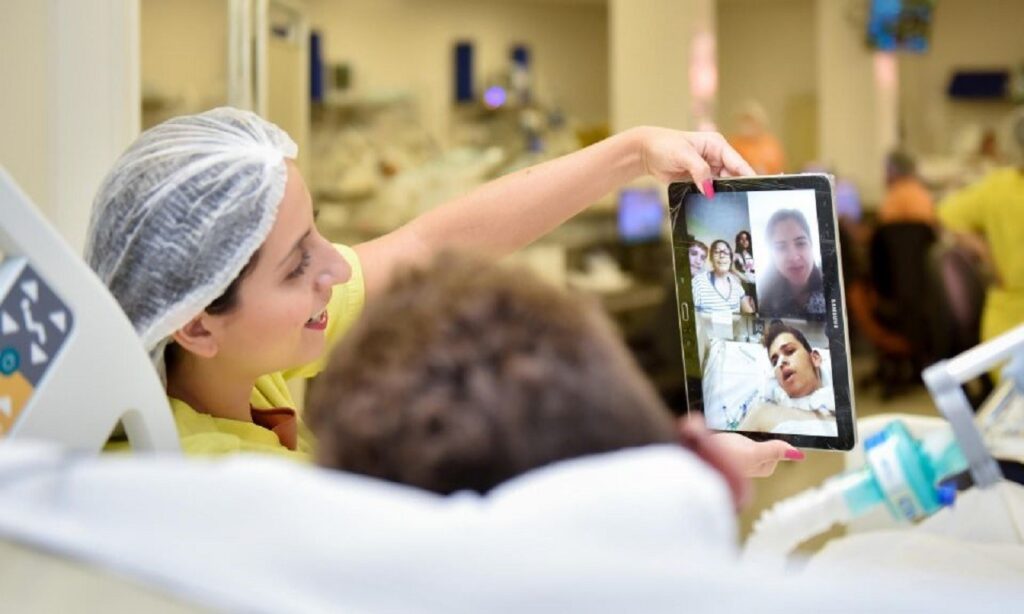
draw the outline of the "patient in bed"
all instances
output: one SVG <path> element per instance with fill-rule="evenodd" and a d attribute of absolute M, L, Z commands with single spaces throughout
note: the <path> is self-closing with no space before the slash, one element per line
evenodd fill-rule
<path fill-rule="evenodd" d="M 827 383 L 827 369 L 823 368 L 823 356 L 819 350 L 812 348 L 805 335 L 799 329 L 774 320 L 770 325 L 764 341 L 774 378 L 774 385 L 767 387 L 755 407 L 740 426 L 740 430 L 768 432 L 781 432 L 835 436 L 835 399 L 833 387 Z"/>
<path fill-rule="evenodd" d="M 317 461 L 323 466 L 369 475 L 445 494 L 467 489 L 483 493 L 519 474 L 561 460 L 637 446 L 680 442 L 681 432 L 670 412 L 639 370 L 603 313 L 595 306 L 552 287 L 523 270 L 503 268 L 463 256 L 445 254 L 426 269 L 410 271 L 400 277 L 337 348 L 311 393 L 307 414 L 318 440 Z M 690 447 L 714 464 L 697 444 Z"/>

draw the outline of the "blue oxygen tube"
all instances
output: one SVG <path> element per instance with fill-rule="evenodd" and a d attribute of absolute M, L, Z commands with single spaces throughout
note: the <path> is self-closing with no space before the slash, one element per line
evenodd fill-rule
<path fill-rule="evenodd" d="M 882 430 L 865 441 L 866 467 L 838 479 L 847 478 L 843 494 L 851 518 L 855 518 L 884 503 L 894 518 L 903 521 L 915 521 L 933 514 L 941 508 L 952 504 L 956 495 L 956 486 L 941 484 L 943 480 L 968 470 L 968 463 L 950 430 L 942 429 L 920 440 L 914 439 L 903 422 L 898 420 L 890 423 Z"/>
<path fill-rule="evenodd" d="M 758 560 L 760 564 L 783 564 L 785 555 L 802 542 L 829 529 L 832 525 L 846 523 L 882 505 L 900 522 L 912 522 L 928 516 L 953 503 L 957 492 L 954 485 L 942 484 L 944 480 L 966 471 L 969 465 L 950 428 L 939 429 L 920 440 L 914 438 L 903 422 L 896 420 L 865 441 L 865 467 L 828 479 L 820 486 L 779 502 L 761 515 L 745 547 L 744 558 Z"/>

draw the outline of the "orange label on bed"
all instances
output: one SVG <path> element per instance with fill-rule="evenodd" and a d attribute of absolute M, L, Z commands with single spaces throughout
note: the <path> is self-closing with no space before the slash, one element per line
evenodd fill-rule
<path fill-rule="evenodd" d="M 34 391 L 32 385 L 17 371 L 8 376 L 0 374 L 0 437 L 4 436 L 11 431 L 19 415 Z"/>

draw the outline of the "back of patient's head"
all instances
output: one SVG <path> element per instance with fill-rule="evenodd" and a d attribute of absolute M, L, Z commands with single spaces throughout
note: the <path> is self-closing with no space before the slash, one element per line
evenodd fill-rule
<path fill-rule="evenodd" d="M 646 444 L 677 441 L 673 420 L 649 382 L 641 374 L 605 316 L 594 305 L 553 288 L 523 270 L 503 268 L 463 256 L 445 254 L 426 268 L 402 274 L 337 348 L 311 395 L 308 418 L 318 438 L 317 461 L 322 465 L 446 493 L 467 489 L 484 492 L 521 473 L 559 460 Z"/>

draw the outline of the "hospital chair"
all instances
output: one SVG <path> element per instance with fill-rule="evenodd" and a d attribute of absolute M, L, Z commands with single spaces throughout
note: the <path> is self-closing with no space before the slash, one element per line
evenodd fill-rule
<path fill-rule="evenodd" d="M 104 285 L 41 215 L 2 167 L 0 167 L 0 438 L 50 440 L 77 450 L 99 452 L 120 421 L 134 450 L 179 450 L 177 434 L 163 388 L 134 329 Z"/>
<path fill-rule="evenodd" d="M 919 223 L 881 224 L 873 234 L 869 249 L 871 282 L 877 298 L 871 318 L 882 331 L 891 331 L 896 334 L 895 338 L 886 338 L 887 343 L 875 343 L 878 354 L 878 366 L 877 379 L 881 386 L 883 398 L 889 398 L 904 385 L 915 382 L 924 365 L 930 364 L 935 357 L 929 332 L 929 324 L 935 316 L 933 307 L 928 300 L 929 276 L 928 253 L 935 240 L 935 231 L 930 226 Z M 902 347 L 904 341 L 908 347 Z"/>

